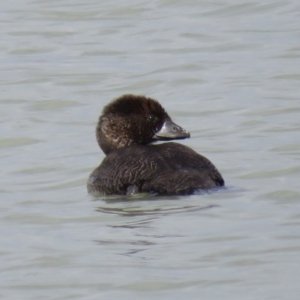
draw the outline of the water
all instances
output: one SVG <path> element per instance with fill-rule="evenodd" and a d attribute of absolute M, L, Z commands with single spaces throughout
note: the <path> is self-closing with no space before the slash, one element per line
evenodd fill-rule
<path fill-rule="evenodd" d="M 0 82 L 0 157 L 1 161 L 0 212 L 0 296 L 4 299 L 200 299 L 298 299 L 299 292 L 300 234 L 300 161 L 300 96 L 300 22 L 298 1 L 162 1 L 57 1 L 38 0 L 34 1 L 8 1 L 1 3 Z M 211 193 L 185 197 L 157 197 L 143 196 L 124 201 L 116 197 L 95 199 L 87 194 L 85 185 L 89 174 L 104 157 L 96 142 L 94 128 L 102 108 L 108 101 L 125 93 L 143 94 L 159 100 L 176 122 L 191 132 L 192 138 L 182 142 L 206 156 L 218 167 L 226 181 L 226 189 Z"/>

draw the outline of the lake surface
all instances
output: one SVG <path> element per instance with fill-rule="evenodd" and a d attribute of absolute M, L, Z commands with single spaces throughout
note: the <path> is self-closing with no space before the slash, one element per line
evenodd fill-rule
<path fill-rule="evenodd" d="M 192 1 L 174 0 L 138 1 L 72 1 L 1 1 L 0 84 L 0 159 L 1 163 L 0 210 L 0 298 L 7 299 L 231 299 L 300 299 L 300 227 L 300 1 Z M 87 194 L 86 183 L 89 173 L 105 158 L 95 139 L 95 125 L 103 106 L 113 99 L 125 93 L 143 94 L 159 100 L 176 122 L 191 132 L 191 139 L 180 141 L 207 157 L 218 167 L 226 182 L 226 189 L 184 197 L 160 197 L 142 196 L 125 200 L 117 197 L 93 197 Z"/>

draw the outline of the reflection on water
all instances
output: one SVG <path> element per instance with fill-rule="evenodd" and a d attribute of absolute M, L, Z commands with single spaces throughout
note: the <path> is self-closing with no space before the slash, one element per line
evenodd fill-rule
<path fill-rule="evenodd" d="M 183 213 L 197 211 L 201 210 L 210 209 L 214 207 L 218 207 L 218 205 L 209 205 L 201 207 L 195 206 L 197 207 L 189 206 L 180 207 L 168 208 L 163 208 L 159 206 L 160 207 L 156 207 L 152 208 L 146 210 L 141 207 L 137 206 L 120 208 L 108 207 L 103 208 L 99 207 L 95 210 L 102 213 L 115 214 L 117 214 L 123 216 L 127 216 L 148 215 L 156 215 L 160 216 L 168 214 L 175 214 L 185 212 Z"/>
<path fill-rule="evenodd" d="M 182 299 L 181 294 L 190 299 L 252 299 L 298 299 L 299 292 L 300 224 L 299 201 L 300 146 L 299 137 L 300 86 L 299 5 L 296 0 L 265 3 L 254 1 L 242 3 L 234 0 L 202 2 L 196 1 L 110 1 L 17 1 L 1 1 L 0 86 L 0 148 L 1 170 L 0 204 L 1 264 L 0 297 L 7 299 L 56 299 L 143 298 Z M 182 124 L 191 134 L 191 139 L 181 142 L 212 160 L 224 176 L 226 187 L 217 191 L 203 192 L 187 197 L 163 197 L 151 195 L 139 195 L 132 197 L 92 197 L 86 193 L 86 182 L 89 174 L 104 158 L 94 136 L 95 125 L 102 108 L 107 102 L 125 93 L 143 94 L 159 100 L 177 123 Z"/>

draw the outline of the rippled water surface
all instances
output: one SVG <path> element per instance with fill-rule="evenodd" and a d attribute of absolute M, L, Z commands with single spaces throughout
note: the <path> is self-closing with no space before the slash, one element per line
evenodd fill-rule
<path fill-rule="evenodd" d="M 300 225 L 300 1 L 199 1 L 167 0 L 145 1 L 73 1 L 72 0 L 1 1 L 0 84 L 0 157 L 1 161 L 0 212 L 0 296 L 4 299 L 253 299 L 299 299 Z M 98 117 L 105 103 L 125 93 L 143 94 L 159 100 L 175 121 L 191 132 L 192 138 L 182 142 L 211 159 L 225 177 L 226 188 L 218 191 L 185 197 L 152 197 L 143 195 L 125 200 L 117 197 L 93 199 L 86 191 L 86 181 L 89 174 L 104 157 L 95 140 L 94 129 Z"/>

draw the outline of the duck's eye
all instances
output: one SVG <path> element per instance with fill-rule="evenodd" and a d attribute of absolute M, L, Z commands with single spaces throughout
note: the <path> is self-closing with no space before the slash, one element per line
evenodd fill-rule
<path fill-rule="evenodd" d="M 157 121 L 157 117 L 156 117 L 153 115 L 149 115 L 148 118 L 149 121 L 153 122 Z"/>

